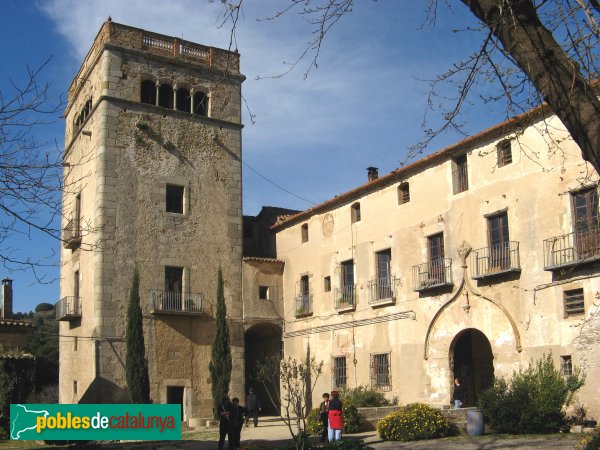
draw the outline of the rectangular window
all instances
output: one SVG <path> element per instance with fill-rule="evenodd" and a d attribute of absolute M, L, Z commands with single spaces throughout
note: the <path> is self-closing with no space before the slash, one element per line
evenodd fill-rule
<path fill-rule="evenodd" d="M 358 203 L 354 203 L 351 207 L 351 223 L 355 223 L 360 221 L 361 219 L 361 214 L 360 203 L 356 202 Z"/>
<path fill-rule="evenodd" d="M 402 183 L 398 188 L 398 204 L 404 204 L 410 202 L 410 192 L 409 183 Z"/>
<path fill-rule="evenodd" d="M 456 194 L 468 190 L 468 182 L 467 159 L 467 155 L 462 155 L 452 160 L 452 171 L 453 189 L 453 193 Z"/>
<path fill-rule="evenodd" d="M 509 241 L 508 220 L 508 216 L 506 212 L 505 212 L 488 217 L 488 238 L 490 249 L 490 270 L 506 270 L 510 268 L 510 250 Z"/>
<path fill-rule="evenodd" d="M 390 268 L 391 262 L 391 250 L 387 249 L 376 253 L 376 265 L 377 269 L 376 288 L 376 300 L 391 298 L 393 298 Z"/>
<path fill-rule="evenodd" d="M 74 236 L 77 237 L 81 237 L 81 201 L 81 193 L 78 193 L 75 199 L 74 223 Z"/>
<path fill-rule="evenodd" d="M 331 277 L 329 276 L 325 276 L 324 279 L 324 292 L 330 292 L 331 290 Z"/>
<path fill-rule="evenodd" d="M 73 288 L 73 295 L 75 299 L 75 302 L 77 302 L 79 298 L 80 294 L 80 274 L 79 270 L 78 270 L 74 272 L 73 283 L 74 281 Z"/>
<path fill-rule="evenodd" d="M 308 224 L 303 224 L 301 227 L 301 235 L 302 243 L 304 243 L 308 242 L 309 238 L 308 229 Z"/>
<path fill-rule="evenodd" d="M 347 379 L 346 356 L 333 357 L 333 388 L 345 388 L 347 384 Z"/>
<path fill-rule="evenodd" d="M 444 248 L 443 232 L 428 237 L 428 255 L 429 259 L 428 266 L 429 282 L 436 284 L 445 283 L 445 271 Z"/>
<path fill-rule="evenodd" d="M 259 286 L 259 299 L 262 300 L 268 300 L 269 298 L 269 287 L 267 286 Z"/>
<path fill-rule="evenodd" d="M 573 194 L 572 199 L 574 215 L 574 238 L 577 255 L 577 259 L 580 260 L 600 255 L 600 223 L 598 211 L 599 205 L 597 187 L 593 187 Z"/>
<path fill-rule="evenodd" d="M 78 351 L 78 337 L 76 336 L 74 336 L 73 347 L 73 351 Z"/>
<path fill-rule="evenodd" d="M 166 184 L 166 211 L 172 213 L 183 214 L 184 210 L 184 187 L 182 186 Z"/>
<path fill-rule="evenodd" d="M 584 296 L 583 289 L 574 289 L 574 290 L 563 291 L 564 317 L 567 317 L 584 314 L 585 313 L 584 302 Z"/>
<path fill-rule="evenodd" d="M 371 354 L 371 385 L 376 388 L 381 388 L 390 387 L 391 383 L 390 376 L 390 353 L 381 353 L 379 354 Z"/>
<path fill-rule="evenodd" d="M 77 386 L 78 388 L 77 383 L 77 382 L 75 379 L 73 382 L 73 394 L 76 395 L 77 395 L 77 389 L 78 391 Z"/>
<path fill-rule="evenodd" d="M 341 283 L 342 287 L 353 286 L 354 284 L 354 264 L 353 260 L 349 260 L 341 263 Z"/>
<path fill-rule="evenodd" d="M 561 356 L 561 370 L 562 374 L 564 377 L 568 377 L 572 375 L 573 373 L 572 359 L 571 355 L 565 355 Z"/>
<path fill-rule="evenodd" d="M 497 145 L 497 164 L 499 168 L 512 163 L 512 149 L 511 151 L 512 141 L 510 140 L 504 140 Z"/>
<path fill-rule="evenodd" d="M 183 267 L 171 267 L 167 266 L 165 269 L 165 291 L 162 308 L 166 310 L 177 311 L 181 311 L 182 309 L 183 276 Z"/>

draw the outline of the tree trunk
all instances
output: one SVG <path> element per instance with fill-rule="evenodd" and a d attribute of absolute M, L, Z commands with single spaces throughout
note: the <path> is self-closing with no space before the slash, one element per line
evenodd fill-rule
<path fill-rule="evenodd" d="M 581 149 L 583 158 L 591 163 L 600 174 L 600 102 L 589 83 L 585 80 L 577 64 L 567 55 L 556 41 L 549 30 L 543 26 L 531 0 L 461 0 L 471 11 L 474 15 L 487 25 L 521 69 L 528 77 L 550 107 L 565 126 Z"/>

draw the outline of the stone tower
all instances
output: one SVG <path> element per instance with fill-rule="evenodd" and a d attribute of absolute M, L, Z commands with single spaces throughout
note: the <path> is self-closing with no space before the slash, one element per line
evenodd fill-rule
<path fill-rule="evenodd" d="M 245 78 L 239 71 L 239 54 L 115 23 L 109 20 L 103 24 L 70 87 L 66 111 L 64 221 L 61 278 L 61 299 L 55 307 L 60 324 L 60 403 L 128 402 L 125 380 L 125 338 L 127 306 L 134 268 L 139 270 L 146 350 L 153 403 L 182 403 L 182 419 L 192 423 L 213 416 L 208 367 L 213 337 L 218 268 L 222 267 L 232 340 L 233 368 L 231 393 L 242 396 L 244 375 L 241 287 L 242 222 L 241 205 L 241 85 Z"/>

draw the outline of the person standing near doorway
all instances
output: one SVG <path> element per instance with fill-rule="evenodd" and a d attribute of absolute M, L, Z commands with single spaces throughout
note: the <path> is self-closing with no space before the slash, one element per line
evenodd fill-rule
<path fill-rule="evenodd" d="M 260 400 L 252 387 L 249 390 L 249 394 L 246 399 L 246 407 L 248 411 L 248 414 L 246 418 L 246 427 L 248 424 L 250 416 L 252 416 L 255 428 L 258 424 L 258 415 L 261 410 Z"/>
<path fill-rule="evenodd" d="M 461 384 L 460 385 L 460 380 L 459 378 L 455 378 L 454 383 L 454 391 L 452 397 L 452 398 L 454 405 L 454 409 L 458 409 L 462 406 L 464 398 L 464 390 Z"/>

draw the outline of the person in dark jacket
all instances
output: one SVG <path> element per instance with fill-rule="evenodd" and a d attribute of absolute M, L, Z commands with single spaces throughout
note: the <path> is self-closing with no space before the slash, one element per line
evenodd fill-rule
<path fill-rule="evenodd" d="M 328 421 L 329 401 L 330 397 L 329 393 L 324 393 L 322 397 L 323 401 L 321 402 L 319 411 L 322 428 L 321 438 L 320 441 L 324 443 L 327 439 L 328 433 Z"/>
<path fill-rule="evenodd" d="M 221 403 L 217 407 L 217 411 L 219 418 L 219 435 L 218 450 L 223 450 L 225 438 L 229 433 L 229 417 L 233 408 L 228 395 L 223 395 Z M 231 447 L 231 438 L 229 435 L 229 444 Z"/>
<path fill-rule="evenodd" d="M 231 409 L 229 417 L 229 450 L 237 450 L 240 448 L 241 432 L 246 416 L 247 418 L 248 411 L 245 407 L 240 405 L 238 398 L 232 398 L 232 404 Z"/>
<path fill-rule="evenodd" d="M 462 406 L 464 398 L 464 390 L 460 382 L 459 378 L 455 378 L 454 383 L 454 391 L 452 396 L 452 400 L 454 404 L 454 409 L 458 409 Z"/>
<path fill-rule="evenodd" d="M 342 411 L 343 407 L 341 400 L 339 399 L 339 395 L 338 391 L 331 391 L 331 397 L 329 401 L 328 420 L 328 434 L 329 442 L 333 442 L 342 438 L 343 422 L 343 415 Z"/>
<path fill-rule="evenodd" d="M 248 411 L 248 414 L 246 418 L 246 424 L 247 426 L 250 416 L 252 416 L 255 428 L 258 424 L 258 415 L 261 410 L 260 400 L 252 387 L 249 390 L 249 394 L 246 399 L 246 407 Z"/>

